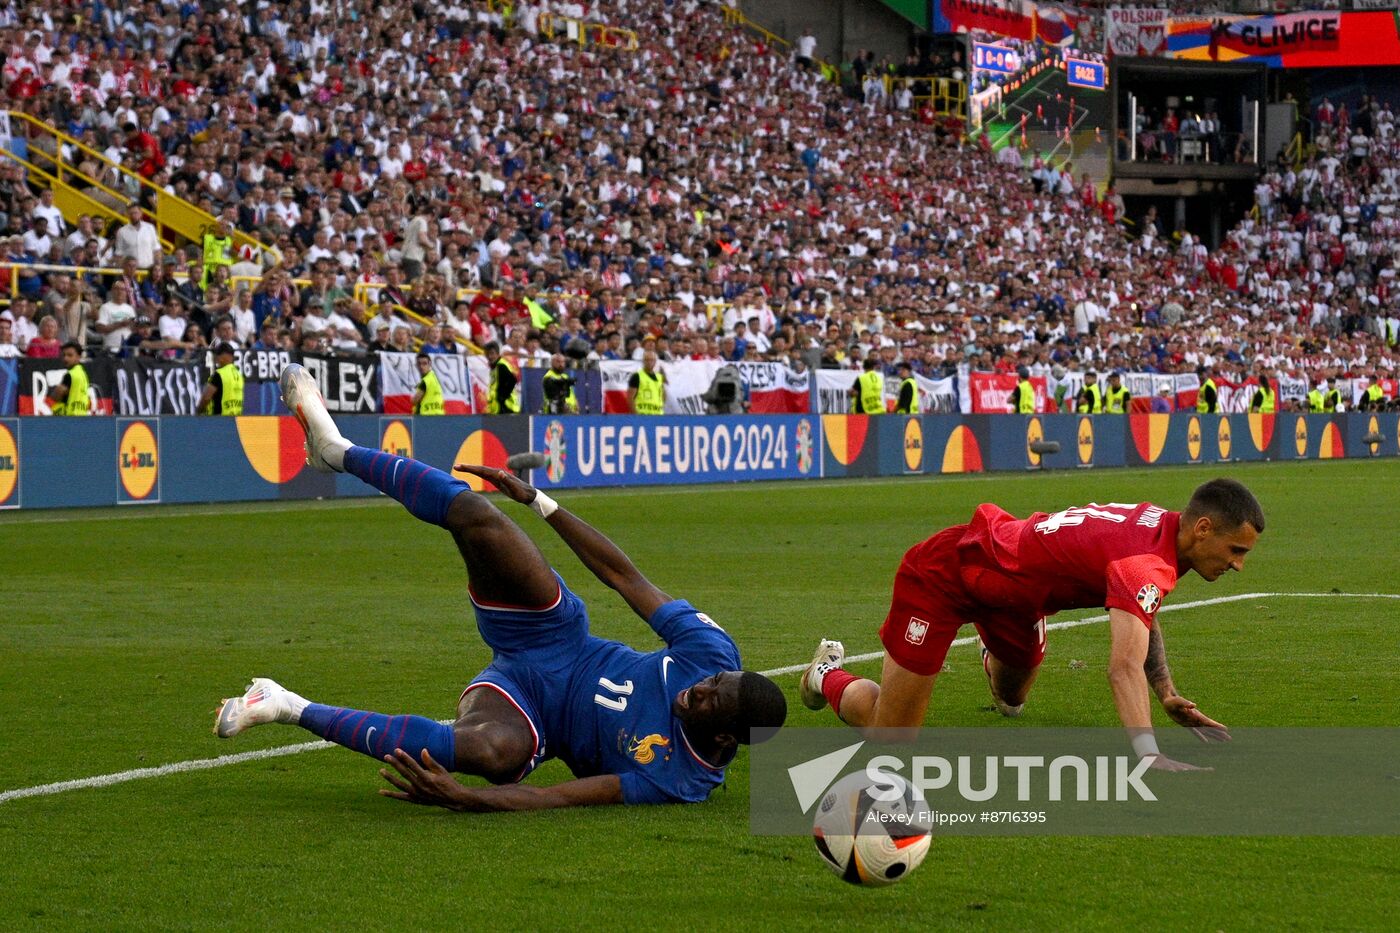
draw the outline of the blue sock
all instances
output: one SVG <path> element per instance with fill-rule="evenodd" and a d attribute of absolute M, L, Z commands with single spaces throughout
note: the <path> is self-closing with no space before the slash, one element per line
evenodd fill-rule
<path fill-rule="evenodd" d="M 455 737 L 452 727 L 424 717 L 408 715 L 389 715 L 310 703 L 301 714 L 299 725 L 323 738 L 380 761 L 400 747 L 421 762 L 421 750 L 426 748 L 437 762 L 450 771 L 455 769 Z"/>
<path fill-rule="evenodd" d="M 377 449 L 353 446 L 344 453 L 344 466 L 346 471 L 401 502 L 409 512 L 423 521 L 442 527 L 452 501 L 461 493 L 470 489 L 467 483 L 418 461 L 386 453 Z"/>

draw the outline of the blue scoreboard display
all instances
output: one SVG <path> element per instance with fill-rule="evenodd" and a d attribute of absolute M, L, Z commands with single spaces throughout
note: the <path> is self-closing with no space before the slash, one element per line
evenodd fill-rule
<path fill-rule="evenodd" d="M 1106 67 L 1104 63 L 1076 58 L 1066 55 L 1064 59 L 1066 71 L 1066 81 L 1069 86 L 1074 87 L 1098 90 L 1105 90 L 1107 83 Z"/>
<path fill-rule="evenodd" d="M 1020 69 L 1021 59 L 1017 51 L 999 45 L 989 43 L 973 42 L 973 68 L 1003 75 L 1013 75 Z"/>

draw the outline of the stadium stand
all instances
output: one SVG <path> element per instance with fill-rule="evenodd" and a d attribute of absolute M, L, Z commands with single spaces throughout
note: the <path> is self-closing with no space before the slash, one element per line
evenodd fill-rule
<path fill-rule="evenodd" d="M 1254 211 L 1215 252 L 1154 216 L 1125 218 L 1123 201 L 1066 165 L 966 141 L 930 103 L 879 77 L 898 69 L 863 59 L 814 68 L 721 5 L 694 0 L 535 4 L 364 2 L 209 6 L 167 2 L 125 7 L 51 2 L 0 6 L 0 43 L 11 134 L 41 136 L 23 113 L 75 140 L 62 153 L 118 200 L 81 218 L 68 215 L 20 163 L 0 158 L 0 296 L 9 296 L 0 355 L 29 352 L 46 316 L 57 322 L 56 340 L 85 342 L 91 352 L 202 355 L 217 328 L 240 344 L 355 352 L 426 343 L 449 352 L 475 352 L 495 340 L 538 363 L 571 346 L 577 359 L 639 359 L 648 334 L 663 357 L 781 360 L 849 369 L 876 353 L 890 375 L 904 358 L 926 377 L 973 369 L 1044 374 L 1059 366 L 1155 372 L 1282 370 L 1315 378 L 1396 371 L 1400 248 L 1400 149 L 1389 105 L 1364 100 L 1344 124 L 1317 114 L 1313 143 L 1260 178 Z M 166 225 L 109 213 L 167 195 L 225 222 L 244 245 L 226 257 Z M 730 339 L 756 319 L 759 334 Z"/>

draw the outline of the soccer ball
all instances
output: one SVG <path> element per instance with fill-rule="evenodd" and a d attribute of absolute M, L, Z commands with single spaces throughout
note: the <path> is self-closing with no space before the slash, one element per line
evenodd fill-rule
<path fill-rule="evenodd" d="M 888 775 L 885 783 L 875 783 L 862 771 L 846 776 L 832 786 L 822 798 L 816 810 L 813 827 L 814 842 L 823 862 L 843 880 L 856 885 L 885 886 L 903 879 L 923 861 L 931 842 L 931 825 L 927 808 L 921 793 L 897 775 Z"/>

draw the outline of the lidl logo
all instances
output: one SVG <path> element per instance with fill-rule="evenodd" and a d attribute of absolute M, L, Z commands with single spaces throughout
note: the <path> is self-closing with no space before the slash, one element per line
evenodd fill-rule
<path fill-rule="evenodd" d="M 122 488 L 132 500 L 143 500 L 149 497 L 157 482 L 159 473 L 159 456 L 157 439 L 146 422 L 137 421 L 130 424 L 123 433 L 118 446 L 118 472 Z"/>
<path fill-rule="evenodd" d="M 912 417 L 907 420 L 904 435 L 904 459 L 907 472 L 918 472 L 922 469 L 923 449 L 923 438 L 921 425 L 919 417 Z"/>
<path fill-rule="evenodd" d="M 1300 416 L 1295 420 L 1295 449 L 1299 457 L 1305 457 L 1307 452 L 1308 440 L 1308 435 L 1306 422 L 1304 418 Z"/>
<path fill-rule="evenodd" d="M 1227 417 L 1221 417 L 1218 425 L 1217 436 L 1219 455 L 1219 459 L 1223 461 L 1229 460 L 1232 447 L 1232 440 L 1231 435 L 1230 422 Z"/>
<path fill-rule="evenodd" d="M 1028 421 L 1026 429 L 1026 454 L 1030 466 L 1034 467 L 1041 465 L 1041 454 L 1034 451 L 1034 445 L 1038 443 L 1044 439 L 1043 427 L 1039 419 L 1033 417 Z"/>
<path fill-rule="evenodd" d="M 408 429 L 402 421 L 395 419 L 385 427 L 381 441 L 381 450 L 390 455 L 407 458 L 413 458 L 413 447 L 411 435 Z"/>
<path fill-rule="evenodd" d="M 1087 417 L 1082 417 L 1079 422 L 1077 434 L 1077 448 L 1080 465 L 1091 465 L 1093 461 L 1094 447 L 1095 443 L 1093 425 L 1091 419 Z"/>
<path fill-rule="evenodd" d="M 1192 463 L 1199 462 L 1202 442 L 1200 422 L 1198 417 L 1192 416 L 1188 422 L 1187 436 L 1188 454 Z"/>
<path fill-rule="evenodd" d="M 6 425 L 0 423 L 0 507 L 9 504 L 18 486 L 19 464 L 19 452 L 14 436 Z"/>

